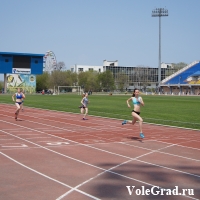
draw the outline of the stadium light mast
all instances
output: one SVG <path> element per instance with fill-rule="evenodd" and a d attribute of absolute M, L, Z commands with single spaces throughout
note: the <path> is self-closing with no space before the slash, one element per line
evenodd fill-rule
<path fill-rule="evenodd" d="M 161 17 L 166 16 L 168 16 L 168 10 L 163 8 L 157 8 L 153 10 L 152 11 L 152 17 L 159 17 L 159 56 L 158 71 L 158 84 L 160 90 L 161 76 Z"/>

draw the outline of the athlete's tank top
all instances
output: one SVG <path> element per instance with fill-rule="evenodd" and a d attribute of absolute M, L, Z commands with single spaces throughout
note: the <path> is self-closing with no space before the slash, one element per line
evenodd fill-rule
<path fill-rule="evenodd" d="M 22 99 L 23 98 L 22 93 L 16 93 L 16 99 Z"/>
<path fill-rule="evenodd" d="M 140 105 L 140 102 L 138 101 L 137 100 L 134 96 L 132 99 L 132 103 L 135 105 Z M 141 97 L 138 97 L 138 100 L 141 100 Z"/>
<path fill-rule="evenodd" d="M 87 107 L 88 104 L 88 100 L 85 96 L 83 99 L 83 104 Z"/>

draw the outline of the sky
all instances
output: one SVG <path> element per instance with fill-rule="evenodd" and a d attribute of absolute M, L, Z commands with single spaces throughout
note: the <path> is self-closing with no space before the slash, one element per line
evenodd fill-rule
<path fill-rule="evenodd" d="M 200 50 L 199 52 L 200 41 L 199 14 L 200 0 L 99 0 L 36 0 L 32 1 L 24 0 L 0 0 L 0 52 L 10 52 L 31 53 L 44 54 L 49 50 L 53 51 L 58 62 L 64 62 L 68 70 L 73 64 L 84 65 L 103 65 L 103 60 L 113 61 L 118 60 L 118 66 L 141 66 L 158 67 L 159 39 L 159 17 L 151 17 L 152 10 L 156 8 L 163 8 L 168 9 L 169 17 L 161 17 L 161 62 L 170 63 L 184 62 L 188 64 L 196 60 L 200 60 Z M 0 80 L 3 80 L 3 75 L 0 75 Z"/>

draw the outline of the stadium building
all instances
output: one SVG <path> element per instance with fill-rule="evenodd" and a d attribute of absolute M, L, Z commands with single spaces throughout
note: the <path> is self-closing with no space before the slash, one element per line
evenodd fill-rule
<path fill-rule="evenodd" d="M 93 71 L 104 72 L 108 70 L 112 72 L 117 88 L 118 86 L 123 84 L 123 88 L 127 90 L 132 91 L 135 87 L 145 92 L 153 89 L 158 92 L 165 94 L 177 94 L 181 95 L 186 94 L 199 94 L 200 90 L 200 62 L 196 61 L 183 68 L 180 70 L 173 68 L 173 65 L 169 63 L 161 63 L 161 80 L 160 89 L 158 86 L 158 68 L 144 67 L 134 67 L 118 66 L 118 61 L 109 61 L 103 60 L 103 66 L 95 66 L 75 65 L 71 67 L 71 71 L 77 73 L 91 70 Z"/>
<path fill-rule="evenodd" d="M 144 67 L 133 67 L 115 66 L 103 66 L 103 71 L 110 70 L 113 74 L 115 80 L 116 86 L 122 84 L 123 81 L 124 85 L 124 88 L 128 90 L 132 90 L 135 88 L 137 88 L 143 91 L 145 91 L 149 88 L 159 89 L 158 88 L 158 68 Z M 161 80 L 165 79 L 167 77 L 171 74 L 175 73 L 178 70 L 171 68 L 161 68 Z"/>
<path fill-rule="evenodd" d="M 162 93 L 166 94 L 185 95 L 200 95 L 200 61 L 195 61 L 193 62 L 187 66 L 167 77 L 161 81 L 161 89 Z"/>

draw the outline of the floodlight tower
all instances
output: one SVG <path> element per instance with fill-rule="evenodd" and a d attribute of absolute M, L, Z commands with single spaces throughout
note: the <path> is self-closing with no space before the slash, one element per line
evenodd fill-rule
<path fill-rule="evenodd" d="M 161 76 L 161 17 L 166 16 L 168 16 L 168 10 L 163 8 L 157 8 L 153 10 L 152 11 L 152 17 L 159 17 L 159 56 L 158 71 L 158 86 L 160 90 Z"/>

